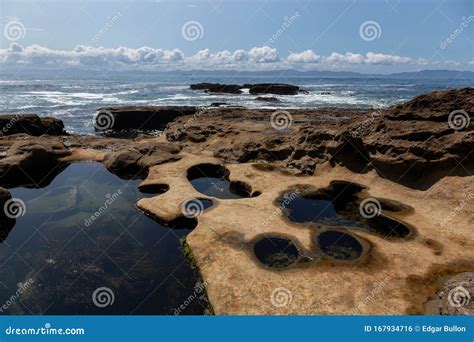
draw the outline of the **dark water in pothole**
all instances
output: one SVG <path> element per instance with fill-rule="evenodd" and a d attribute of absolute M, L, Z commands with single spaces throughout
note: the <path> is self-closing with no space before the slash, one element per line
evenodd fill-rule
<path fill-rule="evenodd" d="M 214 202 L 210 199 L 204 198 L 195 198 L 197 199 L 192 199 L 185 203 L 184 207 L 183 205 L 183 210 L 186 212 L 193 212 L 193 210 L 199 210 L 197 211 L 205 210 L 213 206 Z"/>
<path fill-rule="evenodd" d="M 192 267 L 182 251 L 180 241 L 190 230 L 184 229 L 168 229 L 143 214 L 135 205 L 138 199 L 145 196 L 136 189 L 141 180 L 125 181 L 110 173 L 100 163 L 77 163 L 69 166 L 47 187 L 40 189 L 11 188 L 12 197 L 20 198 L 26 205 L 25 215 L 20 217 L 6 239 L 0 245 L 0 303 L 10 303 L 1 314 L 203 314 L 207 305 L 197 272 Z M 186 302 L 185 308 L 174 311 Z M 24 290 L 17 296 L 19 288 Z"/>
<path fill-rule="evenodd" d="M 318 222 L 329 225 L 339 225 L 353 227 L 368 228 L 368 225 L 358 220 L 357 221 L 358 207 L 352 210 L 349 205 L 343 209 L 336 209 L 334 201 L 326 199 L 306 198 L 299 196 L 285 204 L 285 206 L 288 211 L 288 217 L 291 221 L 299 223 L 314 222 Z"/>
<path fill-rule="evenodd" d="M 194 188 L 201 193 L 205 194 L 205 195 L 222 199 L 237 199 L 249 196 L 244 196 L 237 190 L 231 187 L 231 182 L 225 179 L 216 178 L 212 177 L 203 177 L 201 178 L 197 178 L 190 181 Z"/>
<path fill-rule="evenodd" d="M 383 214 L 383 212 L 372 218 L 366 218 L 361 215 L 359 209 L 359 203 L 354 196 L 342 196 L 336 192 L 330 199 L 322 197 L 310 197 L 308 198 L 300 196 L 295 197 L 290 201 L 281 200 L 280 204 L 284 206 L 287 210 L 287 216 L 290 221 L 298 223 L 319 223 L 331 226 L 343 226 L 358 229 L 364 229 L 378 235 L 389 238 L 406 238 L 411 234 L 412 230 L 403 222 Z M 286 197 L 291 196 L 288 193 Z"/>
<path fill-rule="evenodd" d="M 254 244 L 254 252 L 258 260 L 268 267 L 277 268 L 285 268 L 294 263 L 299 256 L 299 251 L 292 241 L 287 239 L 274 237 L 265 237 Z"/>
<path fill-rule="evenodd" d="M 361 256 L 363 249 L 363 247 L 356 238 L 349 234 L 337 231 L 326 231 L 319 234 L 318 239 L 318 243 L 319 247 L 325 254 L 330 256 L 336 259 L 345 260 L 352 260 L 357 258 Z"/>

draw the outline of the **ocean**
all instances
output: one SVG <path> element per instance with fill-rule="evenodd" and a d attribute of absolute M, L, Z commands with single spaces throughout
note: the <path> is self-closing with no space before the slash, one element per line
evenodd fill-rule
<path fill-rule="evenodd" d="M 186 105 L 207 106 L 214 102 L 222 102 L 254 108 L 312 108 L 327 107 L 368 108 L 382 108 L 411 99 L 420 94 L 440 90 L 472 86 L 472 80 L 461 79 L 413 79 L 356 77 L 352 78 L 295 76 L 286 77 L 266 75 L 243 76 L 227 75 L 197 75 L 190 73 L 164 74 L 126 74 L 87 76 L 66 76 L 57 73 L 48 76 L 0 75 L 0 113 L 35 113 L 41 116 L 52 116 L 62 120 L 68 132 L 78 134 L 94 134 L 93 118 L 98 108 L 110 106 L 141 105 Z M 208 94 L 202 91 L 188 89 L 191 83 L 210 82 L 233 84 L 276 82 L 298 85 L 310 93 L 291 96 L 276 96 L 282 102 L 276 103 L 268 103 L 255 100 L 256 96 L 245 93 L 239 95 L 231 94 Z"/>

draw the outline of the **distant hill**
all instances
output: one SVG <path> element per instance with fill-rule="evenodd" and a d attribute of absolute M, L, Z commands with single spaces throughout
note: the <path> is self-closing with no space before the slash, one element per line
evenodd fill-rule
<path fill-rule="evenodd" d="M 460 78 L 460 77 L 472 79 L 474 78 L 474 71 L 464 71 L 442 70 L 420 70 L 422 71 L 410 72 L 406 72 L 390 74 L 389 76 L 393 78 L 423 78 L 425 79 L 430 78 L 434 78 L 438 79 L 443 78 Z"/>
<path fill-rule="evenodd" d="M 147 78 L 162 75 L 189 76 L 197 77 L 224 76 L 233 76 L 238 75 L 239 77 L 252 76 L 283 77 L 339 78 L 374 78 L 415 79 L 465 79 L 474 80 L 474 71 L 444 70 L 423 70 L 411 72 L 405 72 L 386 74 L 375 74 L 346 71 L 314 70 L 303 71 L 288 69 L 286 70 L 254 71 L 222 70 L 174 70 L 168 71 L 146 70 L 107 70 L 107 75 L 113 77 L 114 75 L 118 76 L 143 77 Z M 59 73 L 65 77 L 81 78 L 88 77 L 96 77 L 102 74 L 97 74 L 97 70 L 86 70 L 78 68 L 55 68 L 47 67 L 30 69 L 24 67 L 20 69 L 12 68 L 8 70 L 4 69 L 0 69 L 0 78 L 8 78 L 14 76 L 14 78 L 40 78 L 46 75 L 51 75 L 51 72 Z"/>

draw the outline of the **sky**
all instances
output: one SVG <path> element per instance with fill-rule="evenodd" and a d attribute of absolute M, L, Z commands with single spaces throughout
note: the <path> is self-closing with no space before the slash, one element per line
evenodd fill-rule
<path fill-rule="evenodd" d="M 273 0 L 211 0 L 189 1 L 141 0 L 135 1 L 55 0 L 2 0 L 0 4 L 0 17 L 3 30 L 0 47 L 0 69 L 21 65 L 44 67 L 64 66 L 90 69 L 99 68 L 157 70 L 216 69 L 267 70 L 276 69 L 321 70 L 340 70 L 381 73 L 429 69 L 474 70 L 474 0 Z"/>

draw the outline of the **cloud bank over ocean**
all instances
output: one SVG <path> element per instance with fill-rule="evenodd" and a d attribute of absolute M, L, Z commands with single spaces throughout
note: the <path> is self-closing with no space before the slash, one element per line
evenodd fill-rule
<path fill-rule="evenodd" d="M 335 52 L 323 57 L 312 50 L 296 52 L 290 52 L 285 56 L 276 49 L 268 46 L 254 47 L 248 50 L 239 49 L 234 51 L 225 50 L 214 52 L 208 49 L 203 49 L 192 55 L 187 56 L 179 49 L 167 50 L 149 47 L 131 48 L 125 47 L 109 48 L 78 45 L 72 50 L 56 50 L 35 44 L 25 47 L 13 42 L 8 49 L 0 49 L 0 63 L 6 65 L 55 66 L 71 66 L 89 68 L 102 67 L 151 69 L 218 69 L 223 70 L 227 69 L 266 70 L 286 68 L 309 69 L 323 68 L 334 69 L 348 67 L 352 65 L 418 65 L 423 66 L 429 64 L 426 59 L 395 55 L 376 52 L 369 52 L 365 54 L 350 52 L 341 53 Z M 463 65 L 452 65 L 458 67 Z"/>

